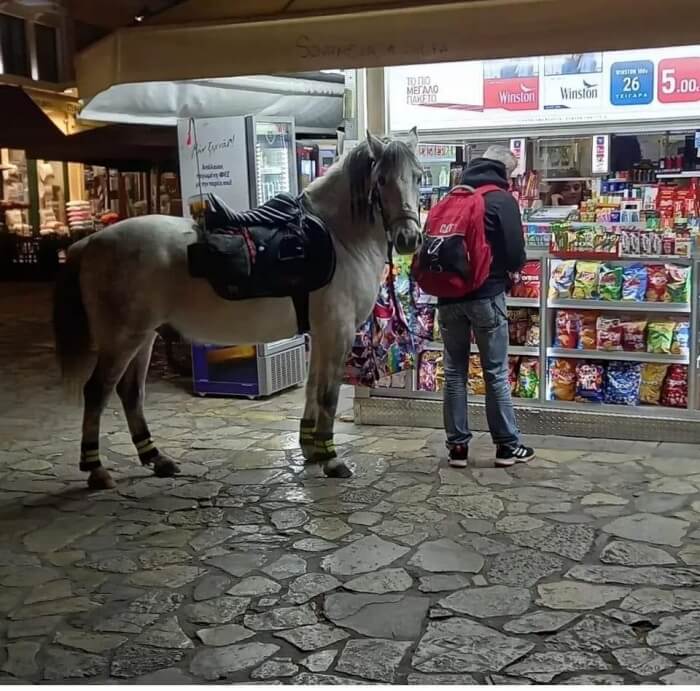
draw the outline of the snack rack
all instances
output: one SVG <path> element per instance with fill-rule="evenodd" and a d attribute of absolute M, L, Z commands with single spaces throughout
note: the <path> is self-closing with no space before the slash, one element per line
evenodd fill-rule
<path fill-rule="evenodd" d="M 605 261 L 617 265 L 668 263 L 690 267 L 690 301 L 683 303 L 549 299 L 552 264 L 561 260 L 548 250 L 528 249 L 528 260 L 540 261 L 540 298 L 507 298 L 507 306 L 539 308 L 540 342 L 538 347 L 510 346 L 509 354 L 538 358 L 540 384 L 537 398 L 513 398 L 521 430 L 526 434 L 560 435 L 658 441 L 696 442 L 700 435 L 700 386 L 698 369 L 700 316 L 698 309 L 700 258 L 658 257 L 613 258 Z M 688 408 L 645 405 L 633 406 L 583 402 L 550 400 L 549 364 L 552 358 L 567 358 L 605 363 L 613 361 L 688 365 Z M 558 309 L 596 310 L 601 313 L 645 315 L 651 318 L 687 319 L 690 326 L 689 353 L 684 355 L 654 353 L 561 349 L 554 346 L 554 327 Z M 395 425 L 400 420 L 402 424 L 420 427 L 442 428 L 442 393 L 419 390 L 417 371 L 412 371 L 393 376 L 391 381 L 373 389 L 355 387 L 355 418 L 359 424 Z M 483 396 L 469 394 L 469 419 L 473 430 L 487 431 Z M 428 343 L 424 347 L 439 349 L 442 344 Z M 579 258 L 584 261 L 595 257 L 583 254 Z"/>

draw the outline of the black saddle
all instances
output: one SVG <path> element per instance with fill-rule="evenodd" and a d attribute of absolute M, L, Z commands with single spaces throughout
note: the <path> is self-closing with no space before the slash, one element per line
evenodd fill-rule
<path fill-rule="evenodd" d="M 308 295 L 328 284 L 334 275 L 336 259 L 332 238 L 321 220 L 307 211 L 300 197 L 296 198 L 288 194 L 280 194 L 258 208 L 241 212 L 234 211 L 214 194 L 208 194 L 203 218 L 198 227 L 198 240 L 188 247 L 188 268 L 193 277 L 206 279 L 220 297 L 230 300 L 238 300 L 269 297 L 288 297 L 294 300 L 300 332 L 308 331 Z"/>

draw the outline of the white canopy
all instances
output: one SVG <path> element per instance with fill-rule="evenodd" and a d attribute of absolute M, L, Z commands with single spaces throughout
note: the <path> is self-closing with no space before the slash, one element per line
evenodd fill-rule
<path fill-rule="evenodd" d="M 294 76 L 273 76 L 267 75 L 175 81 L 164 81 L 113 85 L 92 98 L 80 113 L 81 118 L 96 121 L 158 125 L 175 125 L 178 118 L 189 117 L 210 117 L 238 115 L 293 116 L 298 129 L 313 132 L 323 129 L 333 131 L 341 124 L 343 107 L 344 80 L 341 74 L 306 73 Z"/>

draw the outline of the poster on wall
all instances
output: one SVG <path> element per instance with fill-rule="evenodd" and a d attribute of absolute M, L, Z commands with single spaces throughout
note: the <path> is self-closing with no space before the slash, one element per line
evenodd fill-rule
<path fill-rule="evenodd" d="M 190 215 L 190 202 L 210 193 L 214 193 L 234 209 L 249 209 L 249 188 L 245 121 L 245 117 L 220 117 L 214 118 L 178 119 L 178 143 L 181 185 L 183 200 L 183 214 Z"/>
<path fill-rule="evenodd" d="M 394 132 L 406 131 L 416 124 L 424 130 L 491 130 L 501 128 L 515 129 L 551 125 L 571 125 L 604 122 L 659 121 L 700 118 L 700 45 L 658 49 L 587 53 L 488 61 L 475 61 L 386 68 L 386 82 L 388 86 L 390 129 Z"/>

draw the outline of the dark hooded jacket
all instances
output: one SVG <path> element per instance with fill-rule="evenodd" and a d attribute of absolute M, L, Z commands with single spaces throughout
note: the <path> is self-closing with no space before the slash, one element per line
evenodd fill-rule
<path fill-rule="evenodd" d="M 504 190 L 490 192 L 485 195 L 485 229 L 487 239 L 491 246 L 493 258 L 489 277 L 479 289 L 458 299 L 442 299 L 438 302 L 444 304 L 493 297 L 505 291 L 509 282 L 508 273 L 518 271 L 526 261 L 525 246 L 520 209 L 515 199 L 508 191 L 508 184 L 505 165 L 500 162 L 481 158 L 473 160 L 463 172 L 461 184 L 476 188 L 487 185 L 496 185 Z"/>

